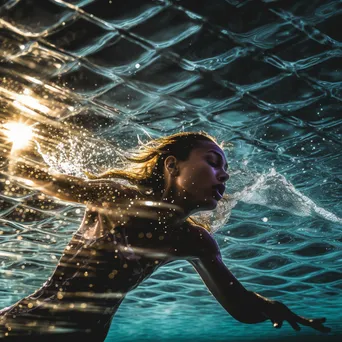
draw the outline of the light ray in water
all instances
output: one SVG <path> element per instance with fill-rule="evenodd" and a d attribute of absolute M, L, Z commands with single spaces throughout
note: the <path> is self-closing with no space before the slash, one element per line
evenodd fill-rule
<path fill-rule="evenodd" d="M 16 101 L 13 103 L 17 108 L 22 109 L 26 107 L 33 108 L 31 109 L 37 110 L 45 114 L 48 114 L 50 111 L 50 109 L 46 106 L 42 104 L 36 99 L 31 96 L 27 95 L 17 95 L 16 97 Z"/>

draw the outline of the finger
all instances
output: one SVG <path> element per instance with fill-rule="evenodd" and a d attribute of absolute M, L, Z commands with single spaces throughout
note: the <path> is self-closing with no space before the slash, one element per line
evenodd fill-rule
<path fill-rule="evenodd" d="M 315 324 L 321 324 L 326 322 L 326 318 L 320 318 L 318 319 L 309 319 L 309 322 Z"/>
<path fill-rule="evenodd" d="M 327 333 L 331 331 L 331 328 L 327 327 L 324 326 L 321 322 L 313 321 L 310 326 L 311 327 L 316 330 L 320 331 L 321 332 Z"/>
<path fill-rule="evenodd" d="M 326 318 L 324 316 L 323 318 L 316 319 L 314 320 L 321 322 L 319 323 L 323 323 L 326 322 Z"/>
<path fill-rule="evenodd" d="M 323 326 L 322 324 L 317 325 L 311 324 L 313 325 L 308 325 L 312 328 L 318 331 L 322 332 L 327 333 L 331 331 L 331 328 Z"/>
<path fill-rule="evenodd" d="M 301 329 L 300 327 L 295 320 L 288 320 L 288 322 L 295 331 L 300 331 Z"/>
<path fill-rule="evenodd" d="M 320 332 L 327 333 L 331 332 L 331 328 L 323 326 L 321 326 L 320 329 L 316 329 L 319 330 Z"/>
<path fill-rule="evenodd" d="M 293 319 L 297 322 L 302 325 L 309 326 L 310 326 L 313 324 L 321 324 L 325 322 L 327 320 L 324 318 L 312 319 L 308 319 L 302 316 L 300 316 L 296 314 L 290 310 L 289 311 Z"/>
<path fill-rule="evenodd" d="M 297 322 L 301 324 L 312 328 L 321 332 L 329 332 L 332 330 L 329 328 L 324 326 L 322 323 L 326 322 L 326 318 L 311 319 L 307 319 L 296 315 L 297 317 Z"/>
<path fill-rule="evenodd" d="M 308 319 L 306 318 L 298 315 L 292 312 L 292 313 L 294 317 L 297 322 L 303 325 L 309 326 L 313 324 L 314 322 L 314 324 L 318 323 L 321 324 L 325 322 L 326 322 L 326 318 L 322 317 L 324 318 Z"/>

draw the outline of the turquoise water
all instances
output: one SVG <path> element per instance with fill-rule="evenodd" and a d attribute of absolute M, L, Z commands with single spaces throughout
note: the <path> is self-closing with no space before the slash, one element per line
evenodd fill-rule
<path fill-rule="evenodd" d="M 84 170 L 96 172 L 119 164 L 120 151 L 137 145 L 138 141 L 182 131 L 205 131 L 234 145 L 225 149 L 232 173 L 227 190 L 233 200 L 224 221 L 214 235 L 220 246 L 225 263 L 247 288 L 284 302 L 300 315 L 326 317 L 333 333 L 326 336 L 304 327 L 300 333 L 292 331 L 286 323 L 281 330 L 274 330 L 269 322 L 256 325 L 245 325 L 232 319 L 210 294 L 190 264 L 183 262 L 169 264 L 128 295 L 116 314 L 106 341 L 296 341 L 340 340 L 342 333 L 342 301 L 341 164 L 342 38 L 341 33 L 342 1 L 237 1 L 233 0 L 197 1 L 122 1 L 47 1 L 43 2 L 2 0 L 0 4 L 0 116 L 2 123 L 12 120 L 21 120 L 44 127 L 45 162 L 54 170 L 80 176 Z M 8 306 L 39 288 L 52 272 L 66 244 L 80 223 L 84 208 L 49 197 L 42 200 L 40 191 L 11 182 L 10 188 L 1 156 L 0 233 L 0 307 Z"/>

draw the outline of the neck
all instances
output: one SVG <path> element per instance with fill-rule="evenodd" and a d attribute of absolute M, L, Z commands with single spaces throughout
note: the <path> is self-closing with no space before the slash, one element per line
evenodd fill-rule
<path fill-rule="evenodd" d="M 192 214 L 196 212 L 195 208 L 192 208 L 190 205 L 191 201 L 184 196 L 185 195 L 180 192 L 172 189 L 165 189 L 160 195 L 159 200 L 166 205 L 175 206 L 179 209 L 176 214 L 176 217 L 180 220 L 184 221 Z"/>

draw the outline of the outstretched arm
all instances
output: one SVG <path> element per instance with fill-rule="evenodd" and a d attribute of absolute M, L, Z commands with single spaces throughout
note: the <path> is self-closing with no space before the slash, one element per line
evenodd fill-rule
<path fill-rule="evenodd" d="M 218 301 L 226 310 L 232 316 L 239 321 L 245 323 L 257 323 L 262 322 L 268 319 L 262 312 L 259 305 L 256 306 L 253 299 L 253 293 L 248 291 L 234 276 L 225 265 L 222 260 L 220 255 L 216 254 L 209 257 L 204 257 L 192 260 L 190 262 L 199 274 L 210 291 Z"/>
<path fill-rule="evenodd" d="M 58 173 L 53 173 L 49 171 L 45 164 L 34 160 L 17 156 L 13 156 L 9 164 L 8 173 L 17 180 L 31 185 L 37 188 L 44 193 L 58 198 L 63 200 L 85 204 L 90 202 L 95 203 L 100 200 L 103 202 L 114 202 L 118 198 L 134 198 L 136 191 L 119 183 L 109 180 L 87 180 L 81 178 Z"/>
<path fill-rule="evenodd" d="M 329 328 L 322 326 L 326 319 L 308 319 L 297 315 L 280 302 L 265 298 L 254 292 L 249 291 L 236 279 L 223 262 L 221 256 L 217 243 L 208 232 L 201 228 L 196 228 L 198 232 L 193 232 L 193 234 L 200 234 L 200 239 L 198 242 L 197 257 L 193 258 L 189 260 L 199 274 L 210 291 L 218 301 L 227 311 L 232 316 L 239 321 L 245 323 L 258 323 L 270 319 L 276 329 L 282 326 L 283 321 L 287 321 L 296 330 L 300 330 L 299 324 L 311 327 L 322 332 L 330 332 Z"/>

